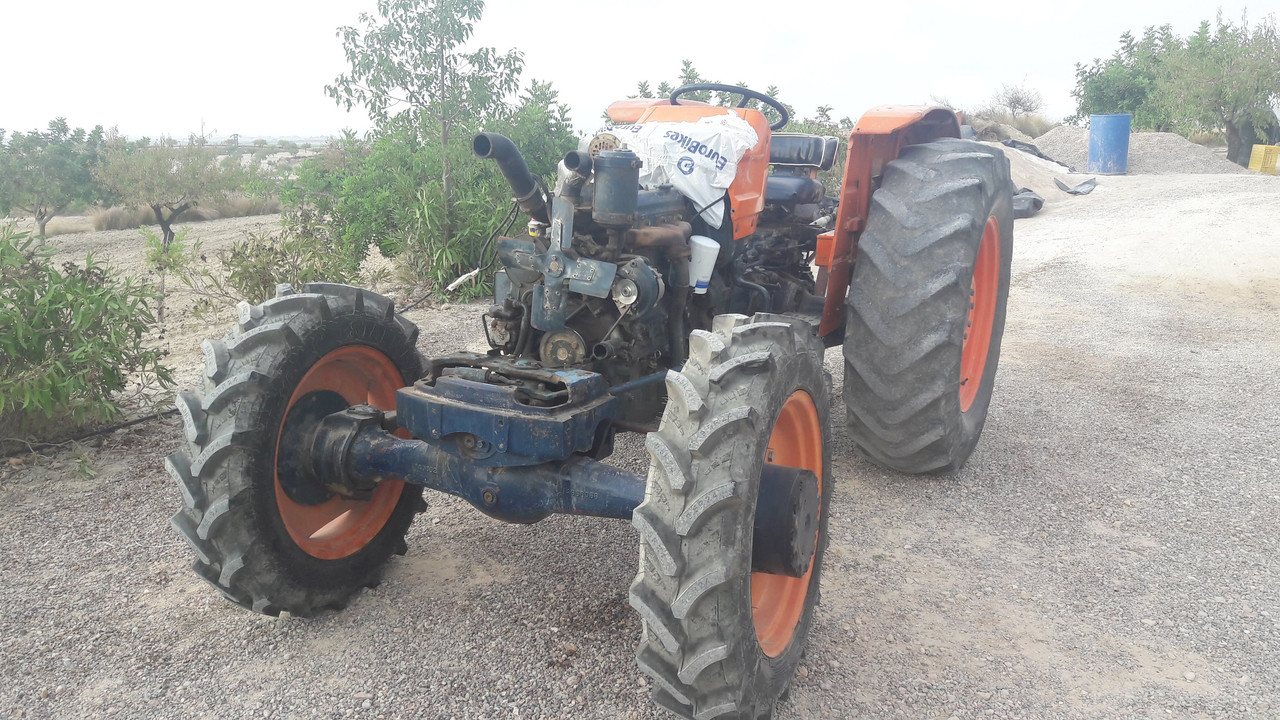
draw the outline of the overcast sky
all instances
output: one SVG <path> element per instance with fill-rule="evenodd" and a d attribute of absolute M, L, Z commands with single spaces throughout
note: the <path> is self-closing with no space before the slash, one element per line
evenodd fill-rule
<path fill-rule="evenodd" d="M 1167 23 L 1184 35 L 1221 8 L 1233 20 L 1248 6 L 1251 20 L 1278 11 L 1280 1 L 1211 3 L 1186 0 L 1083 0 L 1027 3 L 891 2 L 725 2 L 646 0 L 626 2 L 491 0 L 474 38 L 481 44 L 524 51 L 526 77 L 552 81 L 570 107 L 579 130 L 593 130 L 604 105 L 633 93 L 638 80 L 674 79 L 684 58 L 691 59 L 703 76 L 761 89 L 774 84 L 803 117 L 822 104 L 834 106 L 834 115 L 856 117 L 874 104 L 925 103 L 934 95 L 971 107 L 984 103 L 1003 83 L 1024 84 L 1043 93 L 1046 114 L 1058 119 L 1073 112 L 1074 63 L 1111 55 L 1122 32 Z M 171 0 L 46 0 L 6 2 L 0 61 L 7 88 L 0 105 L 0 127 L 21 131 L 45 126 L 51 118 L 64 115 L 73 126 L 114 125 L 129 136 L 170 134 L 181 138 L 194 131 L 243 136 L 327 136 L 345 127 L 368 129 L 367 117 L 338 109 L 322 88 L 346 68 L 336 29 L 375 7 L 374 0 L 320 0 L 286 3 L 275 0 L 222 0 L 216 3 L 184 3 Z"/>

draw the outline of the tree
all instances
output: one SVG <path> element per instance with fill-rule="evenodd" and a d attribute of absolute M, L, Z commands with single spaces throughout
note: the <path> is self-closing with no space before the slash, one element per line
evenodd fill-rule
<path fill-rule="evenodd" d="M 195 138 L 181 146 L 173 138 L 162 138 L 159 142 L 130 144 L 123 138 L 118 138 L 108 145 L 101 163 L 94 169 L 94 175 L 106 190 L 115 194 L 122 204 L 149 206 L 161 230 L 166 248 L 175 237 L 172 225 L 187 211 L 203 202 L 214 202 L 224 199 L 228 193 L 241 187 L 251 174 L 234 162 L 219 163 L 214 151 Z"/>
<path fill-rule="evenodd" d="M 1176 123 L 1187 129 L 1222 129 L 1226 136 L 1228 157 L 1240 163 L 1253 141 L 1253 126 L 1274 123 L 1276 117 L 1270 107 L 1280 101 L 1280 39 L 1274 17 L 1268 17 L 1251 29 L 1246 16 L 1239 24 L 1224 21 L 1220 12 L 1213 28 L 1207 20 L 1179 47 L 1169 53 L 1163 64 L 1157 94 L 1159 102 L 1166 107 Z"/>
<path fill-rule="evenodd" d="M 996 105 L 1007 109 L 1012 117 L 1016 118 L 1021 114 L 1025 115 L 1037 112 L 1043 107 L 1043 100 L 1041 94 L 1036 90 L 1020 85 L 1014 85 L 1004 84 L 993 100 Z"/>
<path fill-rule="evenodd" d="M 101 185 L 126 205 L 144 205 L 150 208 L 162 232 L 160 254 L 167 254 L 176 236 L 172 226 L 188 210 L 203 202 L 216 202 L 244 184 L 251 174 L 234 158 L 229 158 L 230 162 L 219 163 L 213 150 L 204 146 L 203 138 L 193 137 L 186 145 L 180 145 L 171 138 L 163 138 L 155 145 L 148 142 L 130 143 L 122 136 L 109 143 L 100 165 L 96 166 L 93 174 Z M 162 298 L 165 290 L 165 274 L 161 272 L 159 290 Z M 157 313 L 158 320 L 163 323 L 164 309 L 161 303 Z"/>
<path fill-rule="evenodd" d="M 1220 12 L 1214 24 L 1206 21 L 1186 40 L 1175 35 L 1170 27 L 1147 28 L 1140 41 L 1127 33 L 1121 36 L 1121 48 L 1107 61 L 1095 60 L 1092 66 L 1076 65 L 1077 83 L 1072 95 L 1077 99 L 1077 114 L 1067 120 L 1078 123 L 1094 113 L 1132 113 L 1134 128 L 1182 132 L 1223 131 L 1231 160 L 1247 163 L 1248 146 L 1253 142 L 1254 125 L 1265 127 L 1276 122 L 1271 106 L 1280 101 L 1280 36 L 1272 15 L 1251 28 L 1246 16 L 1238 24 L 1224 21 Z"/>
<path fill-rule="evenodd" d="M 535 175 L 544 178 L 554 176 L 558 164 L 566 152 L 576 147 L 577 140 L 569 114 L 569 108 L 560 101 L 559 94 L 550 83 L 531 79 L 531 84 L 521 95 L 516 106 L 495 125 L 504 131 L 522 151 L 530 169 Z"/>
<path fill-rule="evenodd" d="M 81 127 L 72 131 L 63 117 L 49 122 L 47 131 L 16 132 L 4 143 L 0 132 L 0 216 L 15 209 L 33 215 L 39 237 L 45 236 L 47 222 L 74 203 L 91 203 L 96 193 L 90 171 L 103 145 L 103 131 L 101 125 L 86 133 Z"/>
<path fill-rule="evenodd" d="M 442 286 L 478 265 L 484 241 L 509 208 L 511 190 L 495 163 L 470 158 L 470 147 L 454 142 L 449 151 L 454 156 L 455 214 L 450 240 L 444 240 L 443 221 L 442 146 L 426 141 L 412 128 L 395 125 L 364 140 L 349 135 L 298 166 L 295 176 L 283 182 L 281 193 L 287 223 L 358 262 L 370 244 L 376 244 L 385 256 L 394 256 L 415 282 Z M 485 128 L 508 135 L 524 155 L 531 172 L 547 181 L 554 176 L 557 161 L 578 144 L 567 111 L 551 85 L 534 79 L 514 106 L 505 107 L 486 122 Z"/>
<path fill-rule="evenodd" d="M 484 10 L 484 0 L 378 0 L 376 17 L 362 12 L 363 31 L 349 25 L 338 30 L 351 69 L 325 88 L 329 95 L 349 110 L 356 105 L 364 106 L 383 131 L 398 125 L 421 133 L 440 148 L 443 198 L 443 221 L 440 228 L 446 242 L 452 239 L 456 222 L 456 199 L 452 139 L 478 128 L 486 119 L 503 111 L 506 98 L 516 90 L 524 59 L 515 49 L 502 53 L 491 47 L 463 50 Z"/>
<path fill-rule="evenodd" d="M 1067 118 L 1068 122 L 1079 124 L 1087 120 L 1090 115 L 1101 113 L 1127 113 L 1132 115 L 1133 128 L 1161 131 L 1172 130 L 1172 121 L 1165 108 L 1157 102 L 1156 88 L 1161 76 L 1162 64 L 1169 51 L 1178 47 L 1180 42 L 1173 33 L 1170 24 L 1158 27 L 1147 27 L 1141 40 L 1136 40 L 1130 32 L 1122 33 L 1120 40 L 1121 46 L 1112 57 L 1106 60 L 1095 59 L 1092 65 L 1076 64 L 1076 86 L 1071 92 L 1077 103 L 1077 114 Z"/>

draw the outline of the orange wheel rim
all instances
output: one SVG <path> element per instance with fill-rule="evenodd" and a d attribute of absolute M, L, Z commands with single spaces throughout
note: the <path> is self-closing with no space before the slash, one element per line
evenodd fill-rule
<path fill-rule="evenodd" d="M 303 505 L 288 498 L 276 474 L 275 495 L 281 519 L 292 540 L 303 551 L 316 558 L 332 560 L 348 557 L 365 547 L 379 532 L 389 519 L 401 496 L 404 482 L 396 480 L 380 483 L 371 499 L 366 501 L 346 499 L 336 495 L 320 505 Z M 395 409 L 395 392 L 403 385 L 400 372 L 387 356 L 375 349 L 364 346 L 346 346 L 326 354 L 308 371 L 291 396 L 277 438 L 283 432 L 284 422 L 293 406 L 307 394 L 318 391 L 330 391 L 341 395 L 349 405 L 369 404 L 384 410 Z"/>
<path fill-rule="evenodd" d="M 765 573 L 752 572 L 750 581 L 753 621 L 758 642 L 764 653 L 770 657 L 779 657 L 790 645 L 805 607 L 813 566 L 812 560 L 809 571 L 799 578 Z M 822 429 L 812 397 L 806 391 L 796 391 L 785 402 L 775 422 L 764 461 L 770 463 L 807 469 L 817 475 L 820 497 L 822 493 L 823 448 Z"/>
<path fill-rule="evenodd" d="M 962 413 L 969 411 L 978 396 L 982 382 L 991 342 L 999 288 L 1000 268 L 1000 232 L 998 222 L 994 216 L 987 219 L 975 264 L 969 302 L 969 309 L 962 348 L 959 394 Z"/>

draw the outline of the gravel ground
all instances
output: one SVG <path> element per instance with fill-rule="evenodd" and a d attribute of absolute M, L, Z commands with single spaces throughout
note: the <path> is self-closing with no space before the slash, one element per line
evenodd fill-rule
<path fill-rule="evenodd" d="M 1130 135 L 1127 171 L 1130 175 L 1154 174 L 1158 175 L 1196 173 L 1201 174 L 1244 174 L 1250 171 L 1226 159 L 1225 155 L 1203 146 L 1196 144 L 1177 134 L 1157 132 L 1137 132 Z M 1061 125 L 1031 141 L 1045 154 L 1071 167 L 1078 172 L 1085 172 L 1088 164 L 1088 129 Z"/>
<path fill-rule="evenodd" d="M 1118 177 L 1048 216 L 1019 221 L 1008 325 L 996 396 L 982 443 L 966 468 L 956 477 L 908 478 L 859 460 L 836 412 L 832 544 L 811 649 L 779 718 L 954 718 L 1280 717 L 1280 459 L 1275 440 L 1280 421 L 1280 247 L 1280 179 L 1227 175 Z M 120 432 L 93 446 L 0 468 L 0 716 L 184 718 L 661 718 L 631 657 L 640 626 L 625 597 L 636 563 L 636 538 L 626 523 L 556 517 L 530 527 L 503 525 L 439 495 L 409 534 L 410 554 L 392 561 L 383 585 L 359 595 L 347 610 L 309 620 L 260 618 L 230 605 L 187 570 L 188 551 L 166 523 L 180 499 L 159 464 L 175 445 L 179 423 L 166 419 Z M 427 351 L 477 343 L 477 306 L 417 313 Z M 630 437 L 619 447 L 619 462 L 639 468 L 642 446 Z M 827 356 L 839 388 L 839 356 Z"/>

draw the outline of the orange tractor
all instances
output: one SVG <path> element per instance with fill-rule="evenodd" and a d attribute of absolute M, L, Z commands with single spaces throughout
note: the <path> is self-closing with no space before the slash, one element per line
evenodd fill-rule
<path fill-rule="evenodd" d="M 823 350 L 843 344 L 849 434 L 872 461 L 908 473 L 955 471 L 978 442 L 989 406 L 1004 322 L 1012 251 L 1011 181 L 1001 151 L 960 139 L 956 115 L 944 109 L 883 106 L 864 115 L 847 140 L 843 185 L 832 198 L 817 177 L 836 162 L 838 138 L 777 132 L 788 122 L 786 109 L 767 95 L 732 86 L 701 84 L 678 88 L 669 99 L 619 102 L 608 109 L 615 126 L 565 157 L 552 190 L 530 174 L 518 150 L 503 135 L 476 135 L 474 153 L 497 162 L 529 220 L 527 235 L 496 240 L 495 300 L 482 318 L 490 352 L 421 355 L 417 329 L 384 297 L 354 287 L 326 284 L 279 288 L 275 298 L 256 306 L 240 303 L 238 327 L 224 340 L 206 340 L 203 389 L 178 395 L 186 442 L 166 463 L 185 501 L 172 522 L 197 555 L 194 570 L 233 601 L 260 613 L 304 615 L 341 606 L 360 588 L 376 583 L 390 554 L 406 552 L 405 535 L 428 487 L 464 498 L 483 513 L 508 522 L 533 523 L 555 512 L 628 519 L 639 533 L 639 570 L 628 595 L 644 626 L 636 660 L 653 682 L 655 702 L 683 718 L 769 718 L 800 662 L 818 597 L 833 484 L 828 443 L 829 385 Z M 646 477 L 606 464 L 616 431 L 643 432 L 652 463 Z M 680 99 L 706 90 L 742 97 L 736 109 Z M 746 106 L 752 99 L 774 108 L 778 121 Z"/>

